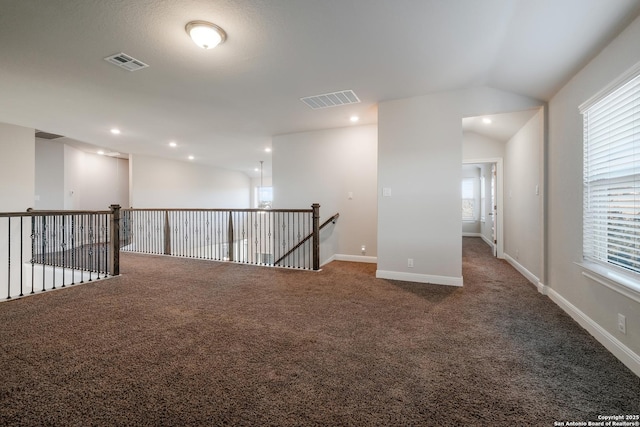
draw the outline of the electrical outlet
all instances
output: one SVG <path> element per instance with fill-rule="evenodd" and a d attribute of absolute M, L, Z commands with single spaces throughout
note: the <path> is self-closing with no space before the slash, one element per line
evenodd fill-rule
<path fill-rule="evenodd" d="M 408 264 L 407 264 L 409 268 L 413 268 L 414 266 L 414 260 L 411 258 L 408 259 Z"/>
<path fill-rule="evenodd" d="M 362 244 L 361 249 L 362 254 L 364 254 L 366 251 L 366 247 L 367 246 L 363 245 Z"/>
<path fill-rule="evenodd" d="M 626 317 L 622 314 L 619 313 L 618 316 L 618 329 L 622 334 L 626 334 Z"/>

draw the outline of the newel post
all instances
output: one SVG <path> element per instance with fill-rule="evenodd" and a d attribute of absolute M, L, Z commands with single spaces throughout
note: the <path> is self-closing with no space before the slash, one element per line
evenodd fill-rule
<path fill-rule="evenodd" d="M 171 255 L 171 230 L 169 220 L 169 211 L 165 209 L 164 222 L 164 228 L 163 226 L 164 234 L 164 254 L 167 255 Z"/>
<path fill-rule="evenodd" d="M 320 270 L 320 246 L 319 223 L 320 216 L 319 211 L 320 206 L 317 202 L 312 205 L 313 233 L 312 243 L 313 249 L 313 270 Z"/>
<path fill-rule="evenodd" d="M 119 258 L 120 252 L 120 212 L 121 206 L 116 204 L 110 206 L 111 212 L 111 234 L 110 239 L 111 243 L 110 272 L 111 276 L 116 276 L 120 274 Z"/>
<path fill-rule="evenodd" d="M 228 228 L 228 237 L 227 235 L 228 242 L 228 260 L 230 261 L 234 261 L 234 235 L 233 220 L 232 211 L 229 211 Z"/>

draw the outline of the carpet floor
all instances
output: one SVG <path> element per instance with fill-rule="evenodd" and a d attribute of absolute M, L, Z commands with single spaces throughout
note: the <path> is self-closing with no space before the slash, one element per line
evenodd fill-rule
<path fill-rule="evenodd" d="M 0 304 L 0 426 L 309 426 L 319 425 L 388 426 L 553 426 L 555 421 L 595 421 L 599 415 L 638 414 L 640 410 L 640 380 L 576 323 L 505 262 L 492 257 L 489 248 L 478 238 L 463 238 L 464 287 L 459 288 L 375 279 L 375 265 L 332 261 L 319 273 L 122 253 L 121 276 Z"/>

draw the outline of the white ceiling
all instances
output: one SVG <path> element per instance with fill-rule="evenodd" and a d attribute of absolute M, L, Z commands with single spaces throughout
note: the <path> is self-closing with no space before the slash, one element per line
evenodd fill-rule
<path fill-rule="evenodd" d="M 507 113 L 462 118 L 462 127 L 464 132 L 473 132 L 504 143 L 510 140 L 540 109 L 527 110 Z M 485 123 L 483 119 L 489 119 L 491 123 Z"/>
<path fill-rule="evenodd" d="M 241 170 L 252 176 L 261 159 L 270 170 L 270 155 L 264 152 L 275 134 L 348 126 L 351 114 L 357 114 L 366 125 L 377 121 L 377 102 L 433 92 L 484 85 L 546 100 L 640 12 L 640 1 L 629 0 L 158 0 L 0 0 L 0 122 L 32 127 L 96 145 L 108 150 L 183 159 L 193 153 L 196 162 Z M 208 20 L 226 29 L 228 40 L 214 50 L 202 50 L 190 41 L 183 28 L 190 20 Z M 353 89 L 362 103 L 314 111 L 299 101 L 300 97 Z M 125 71 L 106 62 L 102 58 L 122 51 L 151 66 L 136 72 Z M 108 132 L 115 125 L 123 132 L 117 138 Z M 172 139 L 180 145 L 175 150 L 167 147 Z"/>

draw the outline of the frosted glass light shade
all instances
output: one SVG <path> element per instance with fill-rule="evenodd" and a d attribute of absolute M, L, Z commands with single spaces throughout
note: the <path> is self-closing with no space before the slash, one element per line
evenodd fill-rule
<path fill-rule="evenodd" d="M 187 24 L 185 28 L 187 32 L 196 45 L 205 49 L 211 49 L 215 47 L 226 39 L 226 34 L 223 29 L 211 23 L 204 21 L 192 21 Z"/>

